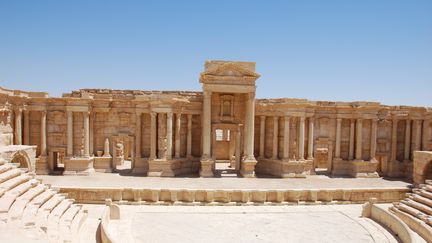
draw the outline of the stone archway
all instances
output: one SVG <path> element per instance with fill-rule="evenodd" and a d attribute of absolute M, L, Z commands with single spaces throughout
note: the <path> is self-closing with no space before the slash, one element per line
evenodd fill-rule
<path fill-rule="evenodd" d="M 32 166 L 29 157 L 26 152 L 22 151 L 18 151 L 12 156 L 11 163 L 17 164 L 21 170 L 22 169 L 28 171 L 32 171 Z"/>
<path fill-rule="evenodd" d="M 413 179 L 415 184 L 420 184 L 425 183 L 426 178 L 427 179 L 432 179 L 432 151 L 415 151 L 414 154 L 414 158 Z"/>

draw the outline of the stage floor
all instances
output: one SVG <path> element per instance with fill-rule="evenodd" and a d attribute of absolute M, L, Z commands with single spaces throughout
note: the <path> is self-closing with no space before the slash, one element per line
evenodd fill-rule
<path fill-rule="evenodd" d="M 65 188 L 134 188 L 157 189 L 205 189 L 209 190 L 213 189 L 218 190 L 271 190 L 316 189 L 320 190 L 331 189 L 382 189 L 407 188 L 411 186 L 411 183 L 400 179 L 372 178 L 333 178 L 322 175 L 315 175 L 304 178 L 247 178 L 227 177 L 217 178 L 177 177 L 173 178 L 145 177 L 126 175 L 122 175 L 115 173 L 97 173 L 93 176 L 61 176 L 41 175 L 37 176 L 44 183 L 50 184 L 54 187 Z"/>

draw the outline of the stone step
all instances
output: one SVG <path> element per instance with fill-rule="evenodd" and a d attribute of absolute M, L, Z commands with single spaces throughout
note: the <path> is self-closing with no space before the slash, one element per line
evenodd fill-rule
<path fill-rule="evenodd" d="M 74 236 L 72 232 L 72 224 L 73 220 L 81 209 L 82 207 L 78 205 L 71 205 L 64 213 L 60 219 L 58 230 L 59 232 L 59 238 L 60 242 L 71 242 L 74 237 Z"/>
<path fill-rule="evenodd" d="M 9 211 L 11 206 L 18 197 L 36 185 L 37 181 L 33 180 L 32 180 L 25 182 L 6 192 L 0 199 L 0 218 L 3 222 L 7 220 Z"/>
<path fill-rule="evenodd" d="M 24 210 L 31 200 L 46 190 L 45 186 L 39 183 L 36 187 L 32 188 L 28 191 L 16 199 L 14 203 L 12 205 L 9 211 L 9 219 L 10 221 L 17 220 L 21 219 L 21 218 L 23 214 Z"/>
<path fill-rule="evenodd" d="M 430 220 L 430 216 L 422 212 L 421 211 L 409 206 L 405 204 L 399 204 L 394 206 L 396 207 L 396 208 L 417 218 L 425 222 L 429 222 Z"/>
<path fill-rule="evenodd" d="M 2 157 L 0 160 L 0 165 L 3 165 L 7 163 Z"/>
<path fill-rule="evenodd" d="M 25 174 L 19 174 L 21 175 L 12 178 L 0 184 L 0 197 L 13 188 L 30 180 L 33 178 Z"/>
<path fill-rule="evenodd" d="M 12 165 L 8 164 L 3 164 L 5 165 L 1 165 L 0 168 L 0 174 L 1 174 L 14 168 Z"/>
<path fill-rule="evenodd" d="M 36 217 L 36 226 L 40 227 L 45 230 L 46 230 L 47 223 L 48 217 L 53 209 L 65 199 L 65 197 L 61 195 L 57 194 L 54 195 L 54 196 L 50 198 L 47 202 L 42 205 L 38 211 Z"/>
<path fill-rule="evenodd" d="M 41 206 L 56 194 L 56 191 L 49 189 L 47 189 L 39 195 L 37 196 L 31 201 L 29 203 L 24 210 L 22 218 L 23 226 L 27 227 L 34 226 L 36 222 L 36 219 L 37 213 Z"/>
<path fill-rule="evenodd" d="M 11 169 L 1 174 L 0 175 L 0 183 L 2 183 L 14 177 L 18 176 L 22 174 L 22 171 L 18 169 L 14 168 L 12 169 Z"/>
<path fill-rule="evenodd" d="M 428 206 L 431 207 L 432 207 L 432 200 L 428 198 L 418 194 L 415 194 L 410 197 L 410 198 L 418 202 Z"/>
<path fill-rule="evenodd" d="M 68 210 L 73 203 L 73 200 L 69 199 L 64 199 L 66 200 L 61 201 L 52 211 L 49 215 L 48 218 L 46 231 L 50 240 L 54 242 L 58 241 L 59 233 L 59 227 L 60 219 L 64 213 Z"/>
<path fill-rule="evenodd" d="M 88 215 L 87 210 L 80 210 L 77 214 L 73 219 L 71 227 L 71 234 L 75 236 L 78 236 L 81 228 L 87 218 Z"/>
<path fill-rule="evenodd" d="M 421 203 L 415 201 L 411 199 L 406 199 L 401 202 L 420 211 L 430 216 L 431 214 L 432 216 L 432 208 L 431 208 L 428 206 Z"/>
<path fill-rule="evenodd" d="M 432 185 L 432 180 L 427 179 L 426 181 L 425 179 L 425 184 L 430 185 Z"/>
<path fill-rule="evenodd" d="M 417 194 L 432 200 L 432 193 L 425 190 L 421 189 Z"/>
<path fill-rule="evenodd" d="M 430 185 L 425 185 L 421 187 L 423 189 L 427 191 L 432 193 L 432 186 Z"/>

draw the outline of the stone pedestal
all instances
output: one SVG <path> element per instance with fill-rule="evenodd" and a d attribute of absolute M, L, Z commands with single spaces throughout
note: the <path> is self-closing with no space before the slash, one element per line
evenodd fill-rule
<path fill-rule="evenodd" d="M 212 159 L 201 159 L 200 161 L 201 165 L 200 172 L 200 177 L 214 177 L 215 163 L 216 162 Z"/>
<path fill-rule="evenodd" d="M 255 167 L 257 163 L 257 161 L 253 158 L 247 158 L 242 161 L 241 160 L 240 173 L 241 176 L 250 178 L 251 177 L 255 177 Z"/>
<path fill-rule="evenodd" d="M 155 160 L 150 160 L 148 161 L 149 167 L 148 172 L 148 176 L 153 177 L 173 177 L 176 175 L 172 166 L 172 162 L 165 159 L 153 159 Z"/>
<path fill-rule="evenodd" d="M 46 156 L 40 156 L 40 157 L 36 159 L 36 169 L 35 171 L 37 175 L 48 175 L 50 172 L 48 161 L 48 157 Z"/>
<path fill-rule="evenodd" d="M 146 174 L 148 172 L 149 168 L 149 161 L 147 159 L 143 158 L 141 158 L 135 157 L 135 165 L 133 169 L 132 168 L 132 173 L 135 174 Z"/>
<path fill-rule="evenodd" d="M 64 161 L 64 175 L 86 175 L 86 176 L 90 175 L 94 175 L 95 171 L 93 164 L 94 162 L 94 158 L 92 157 L 79 157 L 77 158 L 65 158 Z"/>
<path fill-rule="evenodd" d="M 112 157 L 110 156 L 105 156 L 103 157 L 95 157 L 94 159 L 94 163 L 93 165 L 96 172 L 110 173 L 113 171 L 112 164 Z"/>

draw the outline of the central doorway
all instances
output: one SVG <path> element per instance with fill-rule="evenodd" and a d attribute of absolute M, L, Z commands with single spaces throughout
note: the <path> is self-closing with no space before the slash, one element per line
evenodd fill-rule
<path fill-rule="evenodd" d="M 220 124 L 214 124 L 213 129 L 213 136 L 212 143 L 213 153 L 212 155 L 215 160 L 215 176 L 222 177 L 237 177 L 240 168 L 236 161 L 241 158 L 236 158 L 236 149 L 238 140 L 237 135 L 237 124 L 226 124 L 222 123 Z M 237 155 L 238 157 L 241 155 Z"/>

